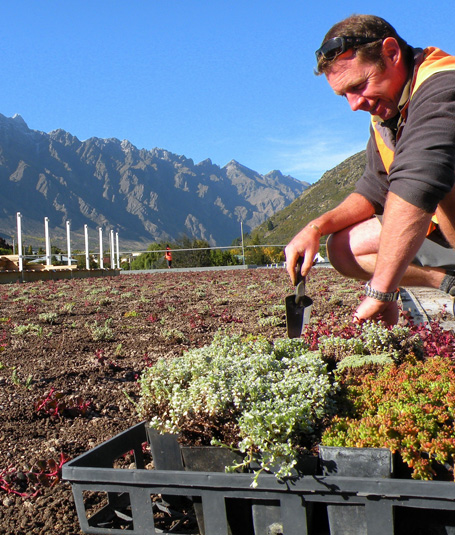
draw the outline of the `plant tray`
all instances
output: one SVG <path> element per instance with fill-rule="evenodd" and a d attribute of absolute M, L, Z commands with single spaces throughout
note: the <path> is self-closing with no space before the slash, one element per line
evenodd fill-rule
<path fill-rule="evenodd" d="M 268 526 L 267 532 L 288 535 L 331 535 L 327 519 L 327 505 L 336 505 L 344 508 L 355 505 L 365 507 L 367 530 L 363 535 L 415 535 L 433 533 L 455 533 L 455 486 L 454 482 L 419 481 L 404 479 L 388 479 L 315 475 L 280 481 L 270 474 L 259 475 L 257 488 L 251 488 L 252 476 L 246 473 L 224 473 L 145 469 L 144 444 L 147 440 L 144 421 L 62 466 L 63 479 L 70 482 L 82 532 L 89 534 L 114 534 L 151 535 L 158 533 L 200 533 L 196 524 L 192 527 L 182 521 L 192 515 L 185 510 L 185 504 L 196 502 L 202 504 L 205 535 L 227 535 L 231 533 L 227 519 L 227 504 L 241 501 L 245 504 L 271 506 L 279 509 L 281 519 L 275 532 Z M 125 454 L 134 451 L 134 467 L 113 468 L 114 464 Z M 158 499 L 163 496 L 180 498 L 184 511 L 174 511 L 164 502 Z M 172 525 L 162 527 L 161 518 L 167 516 L 172 518 Z M 93 504 L 99 497 L 103 498 L 96 509 Z M 424 522 L 431 522 L 431 530 Z M 239 535 L 249 535 L 246 530 Z M 442 522 L 440 530 L 435 529 Z"/>

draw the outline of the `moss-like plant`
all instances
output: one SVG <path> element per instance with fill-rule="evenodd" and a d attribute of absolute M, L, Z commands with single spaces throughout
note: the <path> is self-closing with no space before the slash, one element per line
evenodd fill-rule
<path fill-rule="evenodd" d="M 363 356 L 366 364 L 372 355 L 388 357 L 385 362 L 392 360 L 398 363 L 405 361 L 415 361 L 424 358 L 423 344 L 418 334 L 412 333 L 410 327 L 395 325 L 391 329 L 380 323 L 368 321 L 356 327 L 355 334 L 348 330 L 349 338 L 342 333 L 338 335 L 324 335 L 318 338 L 318 346 L 323 358 L 329 361 L 341 362 L 348 357 L 360 364 Z M 348 365 L 344 362 L 343 366 Z"/>
<path fill-rule="evenodd" d="M 455 365 L 449 359 L 436 356 L 423 362 L 387 366 L 377 372 L 367 374 L 362 376 L 351 374 L 346 381 L 346 397 L 353 403 L 346 417 L 336 416 L 327 430 L 323 433 L 322 444 L 330 446 L 365 447 L 387 447 L 393 452 L 399 452 L 403 460 L 412 470 L 412 477 L 416 479 L 432 479 L 435 474 L 435 463 L 453 466 L 455 454 Z"/>
<path fill-rule="evenodd" d="M 358 355 L 356 354 L 345 357 L 337 366 L 337 371 L 341 372 L 346 369 L 350 369 L 361 368 L 368 366 L 382 366 L 389 365 L 395 363 L 390 353 L 381 353 L 383 354 L 365 355 Z"/>
<path fill-rule="evenodd" d="M 93 325 L 87 325 L 91 333 L 92 337 L 94 341 L 110 340 L 114 338 L 114 333 L 110 326 L 112 322 L 112 318 L 108 318 L 103 325 L 99 325 L 96 320 Z"/>
<path fill-rule="evenodd" d="M 212 344 L 202 348 L 190 350 L 181 357 L 171 360 L 160 359 L 154 366 L 145 370 L 140 380 L 141 394 L 138 409 L 141 416 L 150 420 L 151 426 L 161 432 L 179 432 L 188 440 L 209 444 L 225 444 L 245 454 L 244 464 L 248 465 L 253 461 L 260 463 L 254 481 L 259 472 L 273 466 L 277 477 L 289 476 L 303 447 L 314 444 L 316 433 L 323 419 L 334 412 L 333 398 L 336 388 L 323 361 L 317 353 L 309 352 L 303 340 L 278 339 L 272 344 L 262 338 L 253 339 L 217 334 Z"/>

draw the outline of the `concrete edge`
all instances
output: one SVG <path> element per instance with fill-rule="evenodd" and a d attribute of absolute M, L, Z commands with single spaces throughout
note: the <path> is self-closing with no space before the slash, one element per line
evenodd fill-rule
<path fill-rule="evenodd" d="M 403 310 L 409 312 L 415 324 L 420 324 L 431 321 L 430 320 L 429 316 L 421 305 L 416 295 L 408 288 L 400 288 L 400 296 Z"/>

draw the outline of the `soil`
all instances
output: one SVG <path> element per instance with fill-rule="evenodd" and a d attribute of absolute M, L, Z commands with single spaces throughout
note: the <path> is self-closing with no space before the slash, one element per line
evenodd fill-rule
<path fill-rule="evenodd" d="M 175 271 L 107 277 L 0 285 L 0 421 L 0 533 L 7 535 L 44 534 L 75 535 L 81 532 L 74 505 L 70 484 L 59 480 L 58 469 L 62 454 L 66 459 L 74 458 L 140 421 L 133 403 L 138 393 L 137 379 L 143 369 L 162 357 L 170 359 L 189 349 L 210 343 L 215 332 L 221 329 L 244 334 L 263 334 L 270 339 L 286 337 L 284 297 L 294 291 L 283 268 L 265 269 L 182 272 Z M 307 283 L 307 294 L 314 299 L 312 322 L 335 313 L 338 318 L 350 318 L 363 288 L 363 284 L 345 280 L 330 269 L 314 269 Z M 35 483 L 29 472 L 42 473 Z"/>

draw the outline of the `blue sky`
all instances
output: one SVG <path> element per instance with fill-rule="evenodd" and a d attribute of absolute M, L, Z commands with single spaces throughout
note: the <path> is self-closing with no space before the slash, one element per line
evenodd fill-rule
<path fill-rule="evenodd" d="M 19 112 L 30 128 L 46 132 L 61 128 L 84 140 L 91 137 L 127 139 L 139 148 L 162 148 L 193 159 L 196 163 L 208 158 L 222 167 L 232 159 L 263 174 L 278 169 L 299 179 L 314 182 L 326 171 L 366 146 L 369 116 L 361 112 L 353 113 L 343 99 L 334 95 L 324 78 L 314 76 L 314 51 L 331 25 L 352 13 L 372 13 L 386 18 L 412 46 L 436 45 L 455 55 L 453 32 L 455 13 L 454 0 L 442 0 L 433 6 L 429 1 L 413 0 L 371 2 L 328 0 L 321 2 L 297 0 L 1 0 L 2 36 L 0 50 L 0 113 L 9 117 Z"/>

